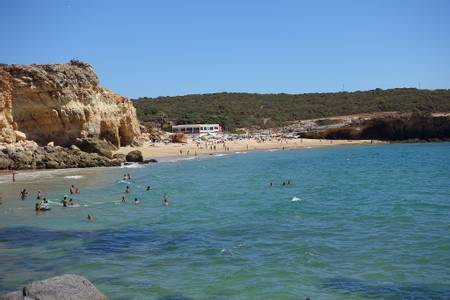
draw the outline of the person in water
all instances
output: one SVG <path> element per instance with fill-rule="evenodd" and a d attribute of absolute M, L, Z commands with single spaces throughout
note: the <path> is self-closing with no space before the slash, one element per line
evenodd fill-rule
<path fill-rule="evenodd" d="M 128 172 L 127 177 L 128 181 L 132 180 L 131 179 L 131 176 Z"/>
<path fill-rule="evenodd" d="M 291 181 L 289 179 L 287 182 L 287 185 L 291 185 Z"/>
<path fill-rule="evenodd" d="M 127 175 L 125 173 L 123 176 L 123 180 L 126 181 L 127 179 Z"/>
<path fill-rule="evenodd" d="M 121 202 L 124 203 L 126 202 L 126 200 L 125 196 L 122 196 L 122 198 Z"/>
<path fill-rule="evenodd" d="M 88 214 L 87 219 L 89 222 L 94 221 L 94 216 L 90 214 Z"/>
<path fill-rule="evenodd" d="M 130 193 L 130 188 L 128 185 L 125 190 L 125 193 Z"/>
<path fill-rule="evenodd" d="M 165 193 L 163 197 L 163 206 L 167 207 L 169 206 L 169 202 L 167 193 Z"/>
<path fill-rule="evenodd" d="M 72 199 L 69 200 L 69 205 L 71 206 L 75 206 L 73 205 L 78 204 Z"/>
<path fill-rule="evenodd" d="M 147 186 L 146 191 L 150 191 L 151 188 L 149 187 L 151 186 Z"/>
<path fill-rule="evenodd" d="M 283 181 L 282 186 L 286 186 L 286 182 Z"/>
<path fill-rule="evenodd" d="M 269 186 L 272 187 L 273 185 L 272 181 L 271 183 L 270 181 Z"/>
<path fill-rule="evenodd" d="M 140 203 L 138 199 L 139 198 L 134 198 L 134 204 L 136 205 Z"/>
<path fill-rule="evenodd" d="M 75 194 L 76 193 L 76 189 L 74 185 L 71 185 L 70 190 L 69 188 L 70 194 Z"/>
<path fill-rule="evenodd" d="M 42 192 L 39 190 L 37 193 L 37 199 L 40 200 L 42 196 Z"/>
<path fill-rule="evenodd" d="M 28 195 L 28 191 L 25 189 L 24 189 L 20 192 L 21 196 L 21 200 L 25 200 L 26 199 Z"/>
<path fill-rule="evenodd" d="M 69 204 L 66 196 L 65 196 L 62 202 L 63 203 L 63 207 L 68 207 L 68 203 Z"/>

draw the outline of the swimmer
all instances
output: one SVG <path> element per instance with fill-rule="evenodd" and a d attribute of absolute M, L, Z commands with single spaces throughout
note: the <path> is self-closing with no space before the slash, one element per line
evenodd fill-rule
<path fill-rule="evenodd" d="M 163 197 L 163 206 L 167 207 L 169 206 L 169 202 L 167 193 L 165 193 Z"/>
<path fill-rule="evenodd" d="M 94 220 L 94 216 L 90 214 L 88 214 L 87 219 L 89 222 L 93 221 Z"/>
<path fill-rule="evenodd" d="M 134 204 L 136 205 L 140 203 L 138 199 L 139 198 L 134 198 Z"/>
<path fill-rule="evenodd" d="M 42 192 L 39 190 L 37 193 L 37 198 L 38 200 L 41 199 L 42 195 Z"/>
<path fill-rule="evenodd" d="M 123 180 L 126 181 L 127 179 L 127 175 L 125 173 L 123 176 Z"/>
<path fill-rule="evenodd" d="M 122 196 L 122 198 L 121 202 L 124 203 L 126 202 L 126 200 L 125 196 Z"/>
<path fill-rule="evenodd" d="M 287 182 L 287 185 L 291 185 L 291 181 L 289 179 Z"/>
<path fill-rule="evenodd" d="M 130 188 L 128 185 L 125 190 L 125 193 L 130 193 Z"/>
<path fill-rule="evenodd" d="M 270 181 L 269 186 L 272 187 L 273 185 L 272 181 L 271 183 Z"/>
<path fill-rule="evenodd" d="M 146 191 L 150 191 L 151 188 L 149 187 L 151 186 L 147 186 Z"/>
<path fill-rule="evenodd" d="M 282 186 L 286 186 L 286 182 L 283 181 Z"/>
<path fill-rule="evenodd" d="M 20 192 L 21 196 L 21 200 L 25 200 L 26 199 L 28 195 L 28 191 L 25 189 L 24 189 Z"/>
<path fill-rule="evenodd" d="M 131 180 L 131 177 L 129 173 L 127 175 L 127 179 L 130 180 Z"/>

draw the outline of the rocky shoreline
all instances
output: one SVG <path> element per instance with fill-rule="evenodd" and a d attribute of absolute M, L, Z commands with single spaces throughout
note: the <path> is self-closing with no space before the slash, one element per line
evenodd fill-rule
<path fill-rule="evenodd" d="M 84 139 L 77 139 L 76 143 L 67 148 L 60 146 L 55 146 L 50 143 L 43 147 L 32 141 L 23 141 L 13 144 L 8 144 L 0 146 L 0 170 L 19 170 L 42 169 L 88 168 L 89 167 L 106 167 L 119 166 L 128 162 L 146 163 L 153 162 L 157 160 L 144 160 L 140 151 L 136 150 L 131 151 L 127 154 L 113 154 L 112 151 L 116 150 L 116 147 L 107 141 L 93 138 L 86 138 Z"/>

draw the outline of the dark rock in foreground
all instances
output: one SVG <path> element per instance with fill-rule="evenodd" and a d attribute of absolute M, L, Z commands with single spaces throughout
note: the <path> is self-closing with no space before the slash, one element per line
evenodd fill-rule
<path fill-rule="evenodd" d="M 67 274 L 65 275 L 59 276 L 40 281 L 33 282 L 23 287 L 22 291 L 18 291 L 10 293 L 4 295 L 0 295 L 0 300 L 77 300 L 107 300 L 108 298 L 99 291 L 90 281 L 83 277 L 78 275 Z"/>

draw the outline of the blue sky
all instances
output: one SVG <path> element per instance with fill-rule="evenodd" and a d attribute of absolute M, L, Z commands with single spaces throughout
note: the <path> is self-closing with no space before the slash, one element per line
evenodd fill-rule
<path fill-rule="evenodd" d="M 376 88 L 417 87 L 420 81 L 422 88 L 450 88 L 450 1 L 428 0 L 382 1 L 340 0 L 333 1 L 265 0 L 191 0 L 129 1 L 65 0 L 5 0 L 0 2 L 0 63 L 64 63 L 75 57 L 94 65 L 103 86 L 128 97 L 174 95 L 225 91 L 271 93 L 339 92 L 345 84 L 345 90 L 364 90 Z"/>

